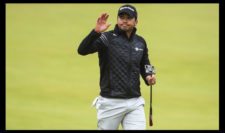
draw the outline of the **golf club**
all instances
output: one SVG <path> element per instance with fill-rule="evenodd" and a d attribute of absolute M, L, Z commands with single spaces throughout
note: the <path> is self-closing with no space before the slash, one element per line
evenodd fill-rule
<path fill-rule="evenodd" d="M 153 126 L 152 112 L 152 85 L 150 85 L 150 105 L 149 118 L 149 126 Z M 149 65 L 145 65 L 145 69 L 146 73 L 150 74 L 152 77 L 152 74 L 155 74 L 154 67 L 154 66 Z"/>

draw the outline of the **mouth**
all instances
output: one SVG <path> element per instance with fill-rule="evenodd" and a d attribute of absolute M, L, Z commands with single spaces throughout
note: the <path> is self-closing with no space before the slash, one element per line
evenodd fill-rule
<path fill-rule="evenodd" d="M 121 25 L 123 26 L 128 26 L 128 25 L 124 23 L 124 24 Z"/>
<path fill-rule="evenodd" d="M 120 25 L 123 27 L 128 27 L 130 25 L 124 24 Z"/>
<path fill-rule="evenodd" d="M 131 27 L 127 24 L 125 23 L 121 23 L 123 24 L 120 24 L 120 28 L 123 30 L 127 30 Z"/>

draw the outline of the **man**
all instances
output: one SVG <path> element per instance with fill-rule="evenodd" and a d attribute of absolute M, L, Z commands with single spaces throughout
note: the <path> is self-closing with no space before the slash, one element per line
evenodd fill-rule
<path fill-rule="evenodd" d="M 150 65 L 148 57 L 148 52 L 147 45 L 144 39 L 140 36 L 136 34 L 137 17 L 137 13 L 136 8 L 131 5 L 124 5 L 119 8 L 116 27 L 111 31 L 105 32 L 111 24 L 107 24 L 107 20 L 109 16 L 107 13 L 103 13 L 98 19 L 95 27 L 90 33 L 81 43 L 78 49 L 78 53 L 81 55 L 85 55 L 93 53 L 98 52 L 100 71 L 100 96 L 96 98 L 93 103 L 96 107 L 97 111 L 98 129 L 103 130 L 117 130 L 121 122 L 123 129 L 128 130 L 142 130 L 146 129 L 146 122 L 144 110 L 144 100 L 141 96 L 140 89 L 140 84 L 139 73 L 141 75 L 147 85 L 154 85 L 156 81 L 155 74 L 151 75 L 145 72 L 145 65 Z"/>

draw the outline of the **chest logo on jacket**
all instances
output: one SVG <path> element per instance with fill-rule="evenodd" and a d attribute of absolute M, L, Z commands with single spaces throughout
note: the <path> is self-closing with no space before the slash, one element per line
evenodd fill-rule
<path fill-rule="evenodd" d="M 135 51 L 143 51 L 143 49 L 137 47 L 136 46 Z"/>

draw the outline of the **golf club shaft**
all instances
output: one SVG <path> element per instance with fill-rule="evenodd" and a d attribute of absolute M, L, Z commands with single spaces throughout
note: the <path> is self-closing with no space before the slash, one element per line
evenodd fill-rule
<path fill-rule="evenodd" d="M 152 85 L 150 85 L 150 109 L 149 118 L 149 122 L 150 126 L 153 126 L 152 115 Z"/>

